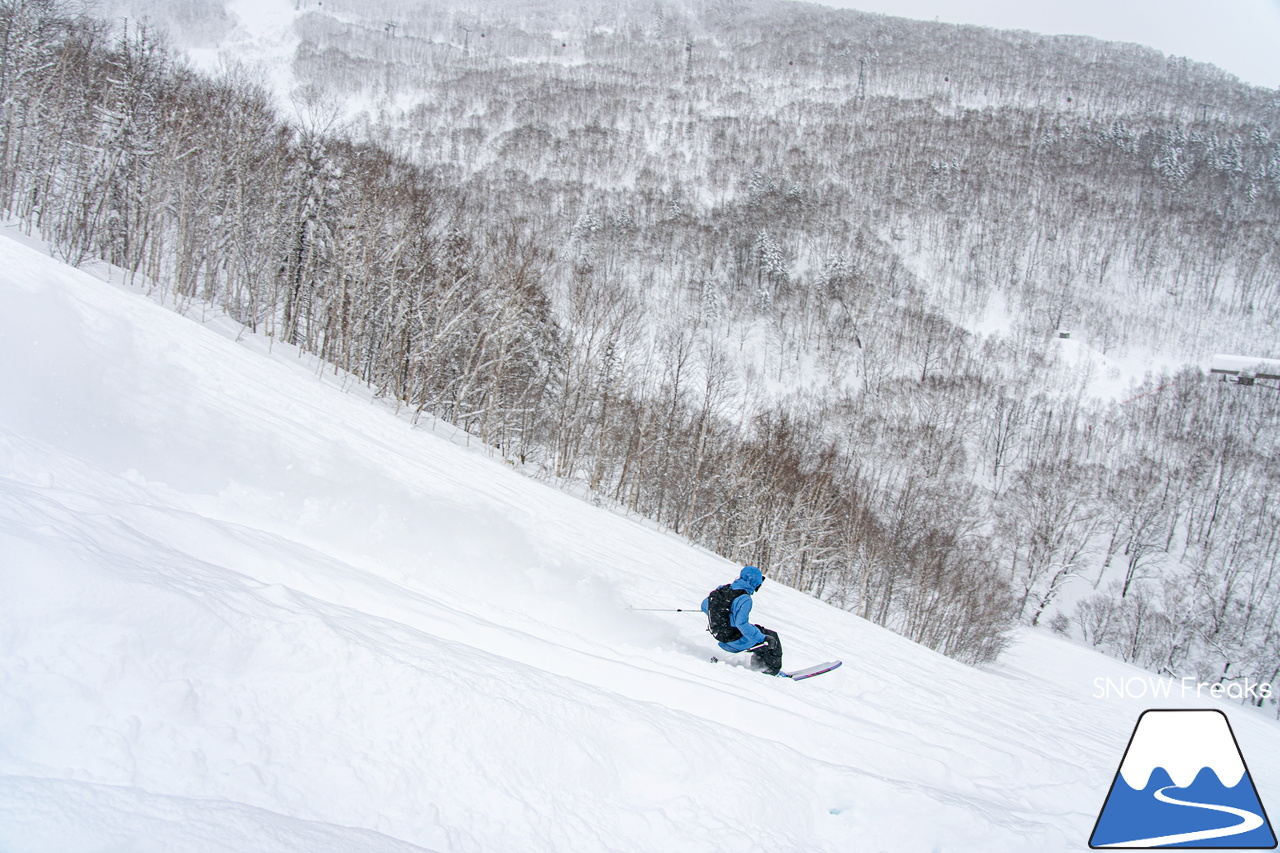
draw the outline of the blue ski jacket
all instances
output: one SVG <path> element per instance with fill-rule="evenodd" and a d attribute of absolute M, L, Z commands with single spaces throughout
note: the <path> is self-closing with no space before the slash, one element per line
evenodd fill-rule
<path fill-rule="evenodd" d="M 752 566 L 745 566 L 737 579 L 730 584 L 730 588 L 744 591 L 748 594 L 737 596 L 733 601 L 730 611 L 730 623 L 742 633 L 742 637 L 730 643 L 717 643 L 721 648 L 730 652 L 740 652 L 765 642 L 765 636 L 750 620 L 752 604 L 752 594 L 757 591 L 763 582 L 763 576 L 759 568 Z M 702 601 L 701 608 L 705 615 L 709 610 L 710 596 Z"/>

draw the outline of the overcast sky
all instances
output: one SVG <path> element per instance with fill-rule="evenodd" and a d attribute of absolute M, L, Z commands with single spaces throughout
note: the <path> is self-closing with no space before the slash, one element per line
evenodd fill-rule
<path fill-rule="evenodd" d="M 827 5 L 928 20 L 1030 30 L 1050 34 L 1082 34 L 1115 41 L 1138 42 L 1170 54 L 1213 63 L 1252 84 L 1280 89 L 1280 0 L 1043 0 L 813 0 Z"/>

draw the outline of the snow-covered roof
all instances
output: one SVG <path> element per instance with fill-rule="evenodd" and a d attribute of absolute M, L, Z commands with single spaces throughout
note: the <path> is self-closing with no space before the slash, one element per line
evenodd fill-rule
<path fill-rule="evenodd" d="M 1238 375 L 1242 372 L 1252 372 L 1257 378 L 1280 379 L 1280 359 L 1273 359 L 1248 356 L 1221 354 L 1215 354 L 1212 360 L 1210 373 Z"/>

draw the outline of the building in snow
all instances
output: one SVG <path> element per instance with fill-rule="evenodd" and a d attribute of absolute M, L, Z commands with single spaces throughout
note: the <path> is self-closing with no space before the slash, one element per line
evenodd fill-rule
<path fill-rule="evenodd" d="M 1254 379 L 1273 379 L 1280 380 L 1280 359 L 1273 359 L 1238 355 L 1214 354 L 1211 364 L 1210 373 L 1221 375 L 1225 380 L 1227 376 L 1235 376 L 1240 384 L 1253 384 Z"/>

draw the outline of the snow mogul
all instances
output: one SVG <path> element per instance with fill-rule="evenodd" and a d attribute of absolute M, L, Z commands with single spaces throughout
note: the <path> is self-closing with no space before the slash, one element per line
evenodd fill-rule
<path fill-rule="evenodd" d="M 750 622 L 753 595 L 761 586 L 764 580 L 761 570 L 754 566 L 744 566 L 737 579 L 712 591 L 702 602 L 701 608 L 708 618 L 708 629 L 723 650 L 735 653 L 752 651 L 751 668 L 776 676 L 781 671 L 782 651 L 779 637 L 776 632 Z"/>

